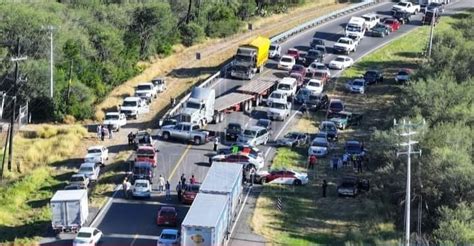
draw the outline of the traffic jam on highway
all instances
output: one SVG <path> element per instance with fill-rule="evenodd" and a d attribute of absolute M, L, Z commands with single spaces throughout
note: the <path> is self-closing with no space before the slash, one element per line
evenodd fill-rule
<path fill-rule="evenodd" d="M 122 184 L 123 198 L 146 198 L 138 200 L 142 206 L 160 195 L 159 205 L 153 204 L 154 213 L 148 215 L 159 228 L 156 232 L 157 245 L 221 245 L 229 239 L 244 202 L 244 191 L 254 184 L 276 183 L 290 185 L 303 185 L 316 180 L 310 180 L 307 174 L 291 170 L 271 169 L 271 155 L 276 147 L 307 147 L 308 160 L 330 157 L 340 133 L 359 124 L 363 116 L 350 110 L 341 98 L 332 98 L 326 90 L 339 71 L 352 66 L 356 60 L 349 55 L 356 52 L 365 39 L 381 39 L 394 33 L 421 11 L 420 6 L 401 2 L 391 8 L 391 16 L 374 12 L 352 16 L 344 26 L 344 33 L 329 43 L 327 39 L 316 32 L 304 46 L 285 47 L 260 36 L 239 47 L 225 79 L 229 85 L 223 86 L 194 87 L 189 97 L 180 107 L 177 114 L 162 120 L 157 133 L 139 131 L 128 135 L 128 145 L 135 150 L 129 174 Z M 52 218 L 52 228 L 58 232 L 71 231 L 75 233 L 74 245 L 95 244 L 109 233 L 99 227 L 85 226 L 89 214 L 87 188 L 99 179 L 100 170 L 108 159 L 108 149 L 102 145 L 88 148 L 88 153 L 77 174 L 73 175 L 69 184 L 64 190 L 57 191 L 51 200 Z M 163 79 L 155 79 L 150 82 L 138 84 L 134 97 L 126 97 L 118 111 L 106 113 L 105 120 L 97 133 L 103 139 L 127 124 L 127 119 L 135 119 L 149 110 L 149 103 L 167 88 Z M 354 138 L 342 143 L 343 154 L 340 159 L 330 161 L 331 165 L 341 165 L 352 160 L 357 170 L 366 157 L 366 150 L 362 141 Z M 370 68 L 363 76 L 352 79 L 344 87 L 349 93 L 365 94 L 372 84 L 384 83 L 384 71 Z M 326 117 L 319 125 L 319 132 L 299 132 L 291 130 L 295 114 L 303 115 L 309 111 L 320 112 Z M 367 183 L 353 175 L 342 179 L 337 191 L 340 196 L 356 196 L 358 192 L 369 188 Z M 437 8 L 427 7 L 421 23 L 437 22 L 442 5 Z M 174 153 L 178 156 L 177 165 L 167 171 L 167 178 L 161 162 Z M 410 70 L 401 68 L 395 79 L 402 84 L 410 79 Z M 185 166 L 178 164 L 187 161 L 195 168 L 188 172 Z M 195 154 L 184 158 L 188 151 Z"/>

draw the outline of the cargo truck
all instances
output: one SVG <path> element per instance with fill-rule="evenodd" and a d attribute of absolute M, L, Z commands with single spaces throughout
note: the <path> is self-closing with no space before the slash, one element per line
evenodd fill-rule
<path fill-rule="evenodd" d="M 241 164 L 225 162 L 217 162 L 213 163 L 200 187 L 200 193 L 211 194 L 218 194 L 227 196 L 230 205 L 229 215 L 232 219 L 236 214 L 237 208 L 241 201 L 242 193 L 242 185 L 243 165 Z"/>
<path fill-rule="evenodd" d="M 86 189 L 79 190 L 60 190 L 55 193 L 50 202 L 52 214 L 52 220 L 51 218 L 52 226 L 53 230 L 58 233 L 65 231 L 70 232 L 68 231 L 76 232 L 83 226 L 86 221 L 89 214 L 88 205 L 88 198 Z"/>
<path fill-rule="evenodd" d="M 251 41 L 249 44 L 242 45 L 238 48 L 237 53 L 233 62 L 231 70 L 231 76 L 236 78 L 243 79 L 251 79 L 258 73 L 262 71 L 268 59 L 271 40 L 265 37 L 259 36 Z"/>
<path fill-rule="evenodd" d="M 195 199 L 181 225 L 181 246 L 206 246 L 227 245 L 227 241 L 229 236 L 230 224 L 229 212 L 230 208 L 228 197 L 224 195 L 199 193 L 195 196 Z"/>
<path fill-rule="evenodd" d="M 213 120 L 214 114 L 215 90 L 207 88 L 194 87 L 189 98 L 187 100 L 180 114 L 180 121 L 195 124 L 197 124 L 202 127 L 209 123 Z"/>

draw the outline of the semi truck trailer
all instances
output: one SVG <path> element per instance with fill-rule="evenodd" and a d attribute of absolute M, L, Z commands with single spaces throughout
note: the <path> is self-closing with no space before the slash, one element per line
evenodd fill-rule
<path fill-rule="evenodd" d="M 271 41 L 267 37 L 258 36 L 249 43 L 244 45 L 242 45 L 238 48 L 237 53 L 233 62 L 231 70 L 231 76 L 236 78 L 243 79 L 252 79 L 255 75 L 257 73 L 262 71 L 265 65 L 268 60 L 269 52 Z"/>

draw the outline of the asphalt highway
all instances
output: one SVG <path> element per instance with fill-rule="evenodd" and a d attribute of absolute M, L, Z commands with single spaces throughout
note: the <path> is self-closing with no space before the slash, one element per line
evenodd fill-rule
<path fill-rule="evenodd" d="M 103 231 L 104 235 L 102 243 L 106 245 L 156 245 L 156 241 L 162 229 L 156 225 L 156 215 L 160 206 L 171 204 L 178 209 L 180 221 L 184 218 L 189 206 L 179 204 L 174 195 L 171 201 L 165 201 L 163 194 L 154 191 L 151 199 L 141 200 L 123 199 L 120 190 L 112 200 L 107 210 L 103 211 L 93 224 Z M 157 189 L 157 180 L 160 174 L 170 181 L 173 191 L 181 174 L 185 174 L 187 178 L 194 174 L 198 182 L 203 180 L 209 167 L 208 155 L 212 154 L 212 143 L 197 146 L 181 142 L 165 142 L 160 140 L 157 144 L 159 150 L 158 159 L 158 166 L 155 171 L 154 188 Z M 390 14 L 390 10 L 393 3 L 382 3 L 370 8 L 334 20 L 301 33 L 289 39 L 282 44 L 282 55 L 290 48 L 295 47 L 302 50 L 307 50 L 309 43 L 313 37 L 324 39 L 329 52 L 332 52 L 333 43 L 345 33 L 343 27 L 351 17 L 374 12 L 383 17 Z M 421 15 L 417 15 L 410 24 L 404 25 L 397 31 L 384 38 L 365 37 L 357 48 L 357 52 L 349 54 L 352 58 L 356 60 L 420 25 Z M 218 132 L 223 132 L 226 125 L 230 122 L 238 122 L 246 126 L 254 125 L 258 119 L 265 117 L 266 107 L 258 106 L 249 116 L 239 112 L 227 114 L 225 121 L 219 124 L 210 124 L 206 129 Z M 295 106 L 290 117 L 286 122 L 273 121 L 273 127 L 272 140 L 284 135 L 299 118 L 299 113 Z M 217 81 L 212 86 L 216 91 L 216 95 L 222 95 L 235 88 L 249 82 L 245 81 L 225 78 Z M 271 60 L 264 71 L 255 78 L 274 79 L 282 78 L 287 72 L 275 70 L 276 62 Z M 267 146 L 259 146 L 265 155 L 266 166 L 270 163 L 275 151 L 270 141 Z M 449 8 L 455 9 L 473 5 L 471 0 L 451 4 Z M 231 238 L 230 245 L 249 245 L 244 242 L 240 242 Z M 324 60 L 326 64 L 337 55 L 329 53 Z M 332 70 L 330 74 L 334 77 L 341 72 Z M 246 223 L 247 219 L 241 217 L 238 223 Z M 233 236 L 239 232 L 233 232 Z"/>

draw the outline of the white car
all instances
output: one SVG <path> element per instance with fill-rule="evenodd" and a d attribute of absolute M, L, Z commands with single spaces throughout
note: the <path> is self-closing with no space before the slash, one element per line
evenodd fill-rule
<path fill-rule="evenodd" d="M 167 87 L 166 88 L 166 84 L 164 78 L 156 78 L 151 81 L 154 85 L 157 92 L 157 93 L 161 93 L 165 91 Z"/>
<path fill-rule="evenodd" d="M 257 146 L 262 144 L 265 145 L 268 141 L 270 137 L 268 130 L 266 128 L 257 126 L 251 126 L 243 131 L 238 137 L 238 143 L 249 144 L 247 145 L 253 146 Z"/>
<path fill-rule="evenodd" d="M 287 95 L 284 93 L 280 91 L 273 91 L 269 96 L 266 102 L 267 106 L 269 106 L 270 107 L 273 101 L 278 100 L 283 100 L 287 101 Z"/>
<path fill-rule="evenodd" d="M 82 174 L 84 175 L 92 181 L 97 181 L 100 171 L 100 166 L 95 163 L 90 163 L 89 162 L 81 164 L 79 169 L 78 174 Z"/>
<path fill-rule="evenodd" d="M 270 45 L 269 54 L 269 58 L 279 58 L 281 55 L 281 46 L 278 44 L 272 44 Z"/>
<path fill-rule="evenodd" d="M 316 137 L 311 143 L 311 145 L 308 150 L 308 156 L 314 155 L 318 157 L 324 157 L 328 154 L 330 146 L 329 145 L 327 138 Z"/>
<path fill-rule="evenodd" d="M 127 120 L 125 114 L 118 112 L 108 112 L 107 114 L 106 112 L 105 118 L 103 124 L 105 126 L 112 125 L 113 128 L 112 129 L 116 131 L 119 131 L 121 127 L 126 125 L 127 124 Z"/>
<path fill-rule="evenodd" d="M 400 69 L 397 74 L 396 73 L 395 80 L 396 82 L 405 83 L 410 80 L 411 72 L 412 74 L 411 70 L 407 69 Z"/>
<path fill-rule="evenodd" d="M 262 170 L 256 172 L 256 182 L 275 184 L 294 185 L 306 185 L 309 181 L 307 173 L 301 173 L 296 171 L 290 170 L 282 170 L 273 170 L 269 172 Z"/>
<path fill-rule="evenodd" d="M 247 167 L 249 164 L 256 168 L 258 170 L 264 167 L 264 159 L 262 155 L 258 154 L 248 154 L 241 152 L 234 154 L 219 154 L 212 157 L 212 162 L 225 162 L 238 163 L 242 164 Z"/>
<path fill-rule="evenodd" d="M 157 91 L 153 83 L 149 82 L 145 83 L 139 83 L 135 89 L 135 96 L 141 98 L 149 103 L 150 103 L 153 98 L 156 98 L 157 94 Z"/>
<path fill-rule="evenodd" d="M 305 88 L 309 90 L 314 93 L 316 93 L 318 94 L 323 92 L 324 86 L 322 82 L 322 81 L 315 79 L 310 79 L 306 85 Z"/>
<path fill-rule="evenodd" d="M 336 58 L 329 63 L 329 68 L 341 70 L 352 66 L 354 62 L 354 61 L 351 57 L 345 56 L 337 56 Z"/>
<path fill-rule="evenodd" d="M 108 156 L 109 153 L 108 148 L 107 148 L 103 146 L 92 146 L 87 149 L 87 153 L 84 159 L 84 162 L 97 163 L 99 163 L 104 164 L 109 157 Z"/>
<path fill-rule="evenodd" d="M 132 195 L 134 197 L 147 197 L 147 198 L 151 197 L 151 190 L 152 188 L 149 180 L 145 179 L 136 179 L 134 185 L 133 184 Z"/>
<path fill-rule="evenodd" d="M 356 93 L 364 94 L 365 92 L 365 88 L 366 84 L 364 79 L 355 79 L 351 81 L 350 81 L 346 84 L 346 88 L 349 92 Z"/>
<path fill-rule="evenodd" d="M 157 243 L 157 246 L 162 246 L 179 245 L 180 243 L 180 234 L 178 230 L 174 229 L 163 229 Z"/>
<path fill-rule="evenodd" d="M 291 112 L 291 103 L 287 102 L 287 100 L 275 100 L 268 109 L 267 112 L 267 117 L 271 120 L 283 120 L 283 121 L 288 118 Z"/>
<path fill-rule="evenodd" d="M 307 73 L 313 73 L 317 71 L 325 71 L 327 74 L 329 78 L 330 76 L 330 71 L 327 66 L 323 63 L 318 62 L 314 62 L 310 64 L 307 69 Z"/>
<path fill-rule="evenodd" d="M 123 101 L 122 105 L 120 107 L 120 113 L 122 113 L 126 115 L 126 117 L 137 119 L 138 115 L 142 113 L 142 109 L 146 106 L 146 101 L 141 99 L 140 97 L 126 97 Z"/>
<path fill-rule="evenodd" d="M 99 243 L 103 234 L 101 231 L 96 228 L 90 227 L 81 227 L 73 241 L 73 246 L 91 246 L 95 245 Z"/>
<path fill-rule="evenodd" d="M 296 63 L 296 61 L 294 57 L 287 55 L 285 55 L 281 57 L 278 65 L 278 69 L 281 69 L 290 71 Z"/>

